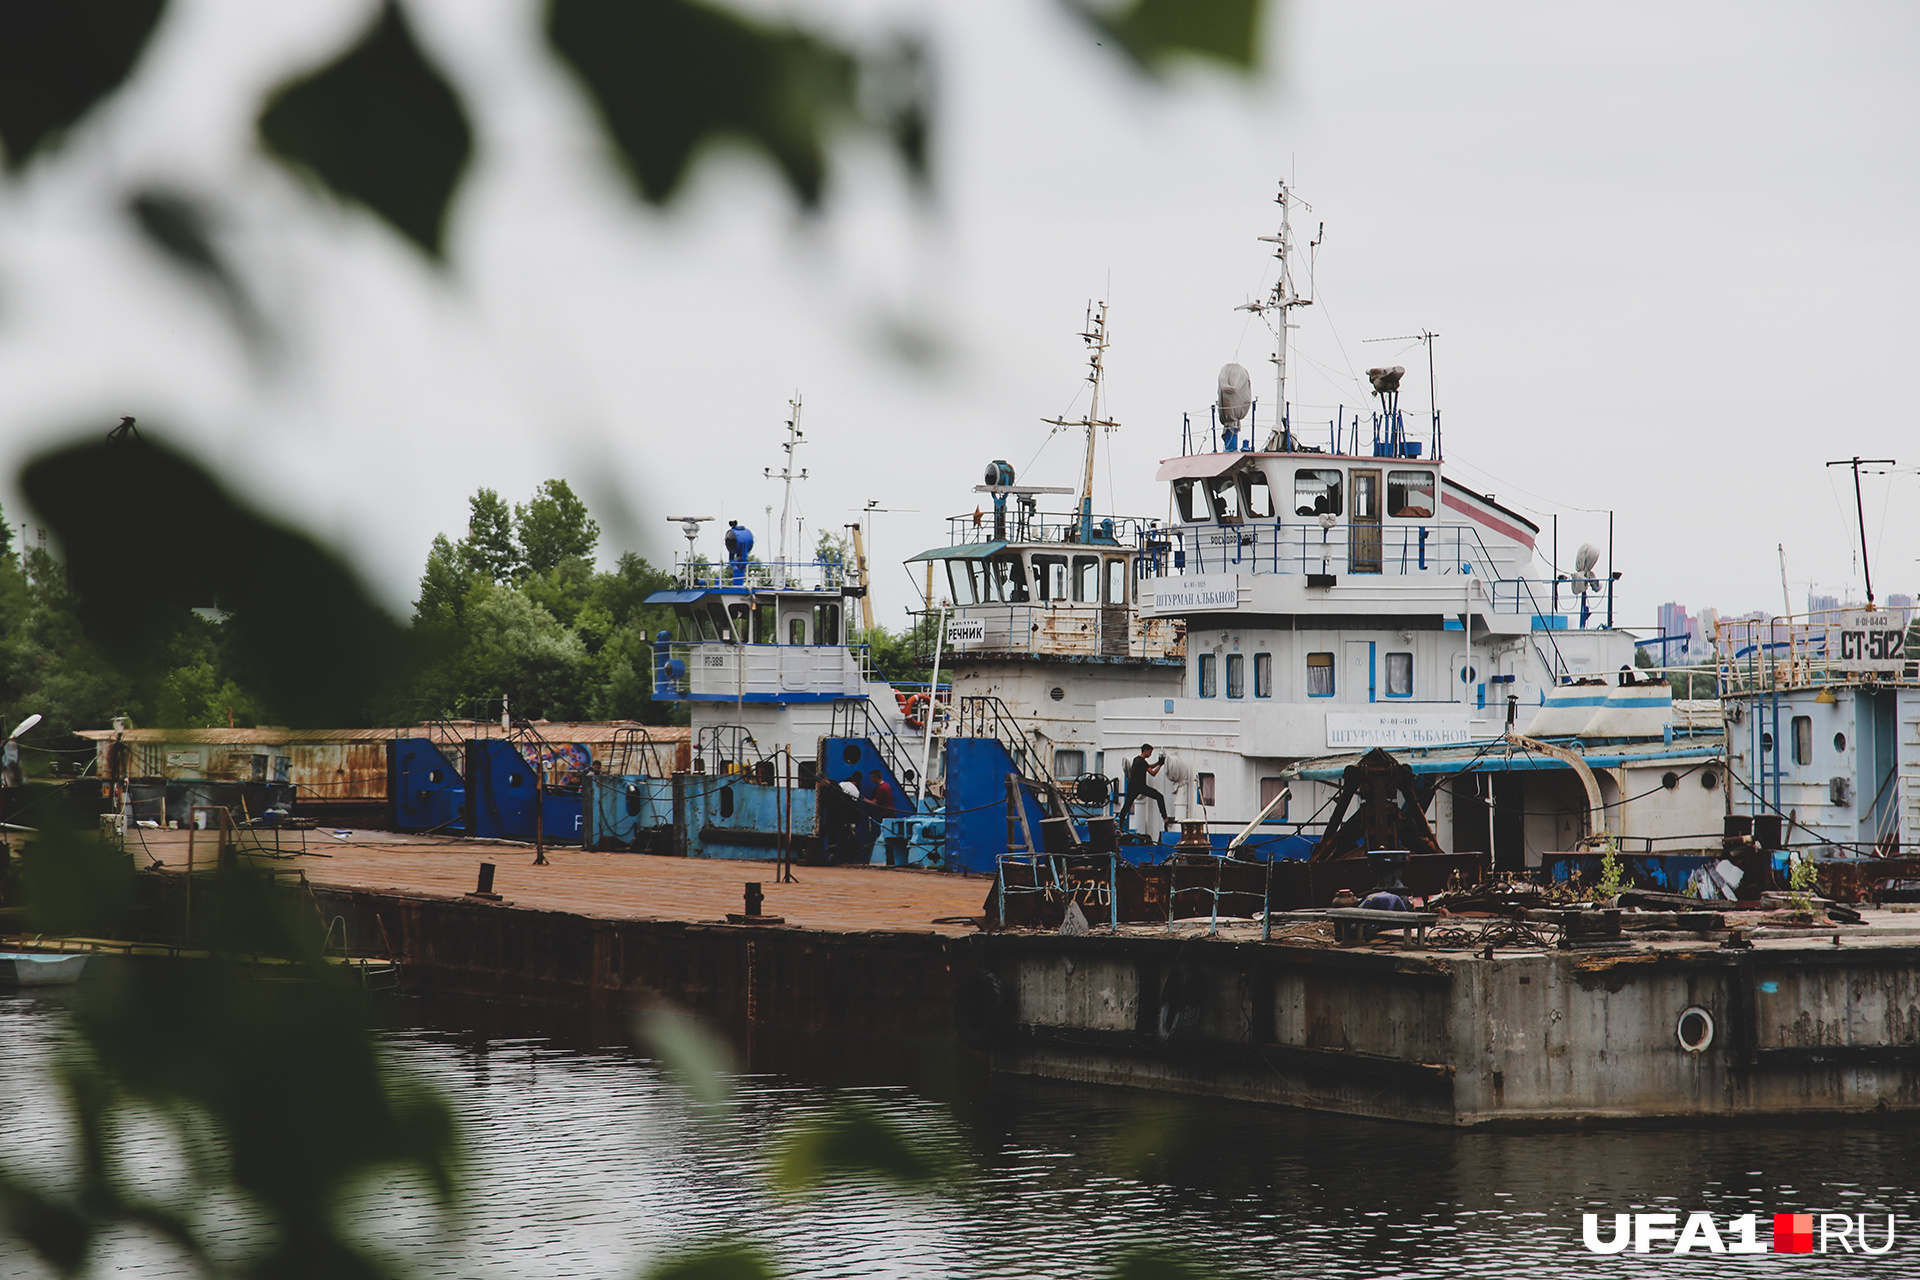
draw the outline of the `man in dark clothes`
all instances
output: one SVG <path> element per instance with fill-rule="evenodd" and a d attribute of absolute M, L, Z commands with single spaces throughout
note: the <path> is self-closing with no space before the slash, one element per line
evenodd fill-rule
<path fill-rule="evenodd" d="M 817 823 L 824 861 L 835 863 L 855 857 L 859 851 L 859 801 L 848 793 L 848 784 L 834 781 L 823 770 L 816 786 Z"/>
<path fill-rule="evenodd" d="M 876 836 L 882 837 L 886 836 L 885 822 L 896 815 L 896 805 L 894 793 L 881 770 L 875 769 L 870 774 L 872 786 L 867 798 L 871 807 L 871 818 L 876 828 Z M 887 852 L 888 856 L 887 866 L 894 866 L 892 849 L 889 845 Z"/>
<path fill-rule="evenodd" d="M 1152 744 L 1143 744 L 1139 755 L 1129 760 L 1123 802 L 1117 816 L 1119 821 L 1124 825 L 1136 800 L 1142 796 L 1151 797 L 1158 807 L 1164 828 L 1171 824 L 1161 792 L 1147 784 L 1149 776 L 1158 773 L 1165 764 L 1164 756 L 1157 762 L 1150 762 Z"/>
<path fill-rule="evenodd" d="M 874 820 L 882 822 L 896 815 L 895 797 L 892 789 L 885 779 L 883 771 L 877 769 L 870 772 L 872 787 L 867 800 L 873 805 Z"/>

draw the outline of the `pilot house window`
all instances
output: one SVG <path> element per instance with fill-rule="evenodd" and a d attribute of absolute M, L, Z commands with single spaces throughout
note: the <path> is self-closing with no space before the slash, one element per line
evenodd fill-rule
<path fill-rule="evenodd" d="M 1342 511 L 1342 473 L 1336 469 L 1301 469 L 1296 472 L 1294 506 L 1296 515 L 1306 517 L 1326 514 L 1338 516 Z"/>
<path fill-rule="evenodd" d="M 1198 659 L 1198 697 L 1205 698 L 1217 696 L 1216 656 L 1211 654 L 1201 654 Z"/>
<path fill-rule="evenodd" d="M 1226 658 L 1226 673 L 1227 697 L 1233 699 L 1244 698 L 1244 654 L 1229 654 Z"/>
<path fill-rule="evenodd" d="M 1174 482 L 1173 492 L 1180 521 L 1184 523 L 1191 523 L 1195 521 L 1194 503 L 1195 481 L 1190 479 L 1185 479 Z M 1200 518 L 1205 518 L 1204 508 Z"/>
<path fill-rule="evenodd" d="M 1424 470 L 1394 470 L 1389 472 L 1387 514 L 1397 518 L 1431 518 L 1435 511 L 1433 472 Z"/>
<path fill-rule="evenodd" d="M 1246 488 L 1246 515 L 1250 518 L 1270 518 L 1274 514 L 1270 491 L 1265 477 L 1257 472 L 1249 472 L 1245 474 Z"/>
<path fill-rule="evenodd" d="M 1062 556 L 1034 555 L 1032 561 L 1037 598 L 1043 601 L 1063 601 L 1067 595 L 1067 559 Z"/>
<path fill-rule="evenodd" d="M 1239 489 L 1237 480 L 1229 476 L 1216 478 L 1210 482 L 1210 488 L 1218 518 L 1223 522 L 1237 521 L 1240 517 Z"/>
<path fill-rule="evenodd" d="M 1073 599 L 1077 602 L 1099 602 L 1099 559 L 1095 557 L 1073 557 Z"/>

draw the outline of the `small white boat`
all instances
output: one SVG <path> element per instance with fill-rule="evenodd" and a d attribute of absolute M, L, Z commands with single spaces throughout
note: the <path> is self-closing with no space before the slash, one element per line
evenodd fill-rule
<path fill-rule="evenodd" d="M 0 952 L 0 986 L 6 985 L 9 980 L 20 986 L 64 985 L 78 982 L 90 957 L 84 954 L 45 954 Z"/>

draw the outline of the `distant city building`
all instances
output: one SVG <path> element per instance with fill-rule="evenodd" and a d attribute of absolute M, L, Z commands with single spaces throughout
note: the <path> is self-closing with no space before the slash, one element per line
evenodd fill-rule
<path fill-rule="evenodd" d="M 1885 606 L 1888 611 L 1897 615 L 1903 628 L 1911 623 L 1914 609 L 1914 596 L 1902 593 L 1892 593 L 1885 597 Z"/>
<path fill-rule="evenodd" d="M 1684 606 L 1673 601 L 1658 606 L 1657 625 L 1660 639 L 1658 663 L 1662 667 L 1683 664 L 1698 659 L 1699 621 L 1690 616 Z"/>
<path fill-rule="evenodd" d="M 1807 599 L 1807 612 L 1811 614 L 1837 610 L 1842 607 L 1841 599 L 1835 595 L 1828 594 L 1816 595 L 1809 591 Z"/>

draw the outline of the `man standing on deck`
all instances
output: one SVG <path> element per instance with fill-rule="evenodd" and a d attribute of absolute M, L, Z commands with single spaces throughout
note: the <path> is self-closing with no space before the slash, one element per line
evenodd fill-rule
<path fill-rule="evenodd" d="M 1153 748 L 1150 743 L 1142 746 L 1140 753 L 1129 761 L 1123 802 L 1117 816 L 1120 823 L 1124 826 L 1136 800 L 1142 796 L 1151 797 L 1158 807 L 1164 828 L 1171 825 L 1162 793 L 1148 784 L 1148 777 L 1158 773 L 1165 764 L 1164 756 L 1157 762 L 1150 761 Z"/>

